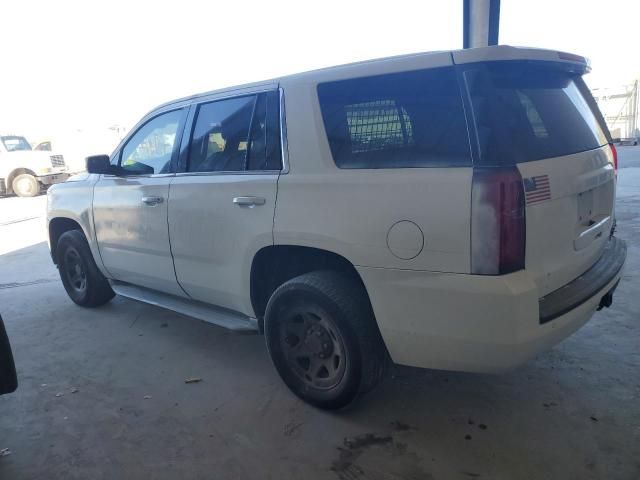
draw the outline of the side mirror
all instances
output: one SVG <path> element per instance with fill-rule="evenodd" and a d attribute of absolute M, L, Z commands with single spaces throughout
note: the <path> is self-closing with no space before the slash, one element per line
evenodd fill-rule
<path fill-rule="evenodd" d="M 0 395 L 13 392 L 17 389 L 17 377 L 12 353 L 11 349 L 2 318 L 0 316 Z"/>
<path fill-rule="evenodd" d="M 114 169 L 110 162 L 109 156 L 105 155 L 94 155 L 92 156 L 86 157 L 86 169 L 88 173 L 95 174 L 114 174 Z"/>

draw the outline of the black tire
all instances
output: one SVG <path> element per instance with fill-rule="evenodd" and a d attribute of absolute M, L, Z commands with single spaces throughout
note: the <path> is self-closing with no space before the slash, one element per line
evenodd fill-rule
<path fill-rule="evenodd" d="M 33 197 L 37 195 L 40 191 L 40 185 L 36 178 L 29 174 L 20 174 L 15 177 L 12 181 L 12 187 L 13 191 L 17 196 L 22 197 Z"/>
<path fill-rule="evenodd" d="M 0 318 L 0 395 L 11 393 L 17 389 L 18 383 L 14 361 L 11 348 L 1 315 Z"/>
<path fill-rule="evenodd" d="M 291 391 L 306 402 L 323 409 L 338 409 L 351 404 L 362 394 L 372 389 L 382 377 L 387 356 L 386 351 L 364 288 L 360 283 L 336 272 L 318 271 L 301 275 L 284 283 L 272 295 L 267 306 L 265 316 L 265 337 L 270 356 L 278 372 Z"/>
<path fill-rule="evenodd" d="M 70 298 L 78 305 L 91 308 L 100 306 L 112 299 L 115 295 L 108 282 L 95 263 L 91 250 L 83 233 L 79 230 L 70 230 L 61 235 L 58 241 L 56 251 L 56 258 L 61 280 Z"/>

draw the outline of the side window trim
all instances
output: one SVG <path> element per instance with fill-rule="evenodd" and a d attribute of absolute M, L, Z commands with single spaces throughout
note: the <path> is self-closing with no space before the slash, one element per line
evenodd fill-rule
<path fill-rule="evenodd" d="M 279 100 L 280 142 L 282 169 L 279 173 L 284 174 L 289 173 L 289 162 L 288 145 L 286 116 L 285 105 L 285 95 L 283 87 L 278 87 L 279 95 Z"/>
<path fill-rule="evenodd" d="M 115 152 L 111 157 L 111 164 L 120 166 L 122 159 L 122 153 L 130 141 L 134 138 L 136 134 L 150 122 L 162 115 L 172 112 L 181 111 L 181 115 L 176 132 L 176 139 L 173 146 L 170 163 L 170 171 L 166 173 L 142 174 L 136 174 L 134 173 L 122 175 L 124 177 L 160 177 L 173 176 L 176 172 L 177 163 L 179 158 L 180 146 L 181 146 L 187 119 L 187 114 L 190 110 L 190 106 L 183 106 L 178 108 L 169 109 L 158 112 L 141 123 L 127 135 Z M 116 175 L 105 175 L 105 177 L 115 177 Z"/>
<path fill-rule="evenodd" d="M 469 69 L 459 65 L 455 65 L 454 68 L 459 92 L 461 97 L 464 115 L 467 134 L 467 140 L 469 144 L 472 165 L 478 165 L 481 151 L 480 141 L 474 117 L 473 105 L 471 101 L 471 96 L 466 82 L 464 78 L 464 73 Z"/>
<path fill-rule="evenodd" d="M 248 166 L 250 156 L 251 152 L 252 137 L 256 112 L 262 93 L 254 93 L 254 99 L 247 137 L 247 147 L 245 151 L 243 166 L 242 172 L 249 171 Z"/>
<path fill-rule="evenodd" d="M 277 172 L 286 173 L 287 169 L 284 157 L 283 136 L 283 119 L 282 114 L 283 110 L 282 99 L 282 87 L 276 90 L 272 90 L 264 94 L 265 115 L 265 166 L 270 166 L 265 170 L 279 171 Z"/>
<path fill-rule="evenodd" d="M 180 148 L 175 173 L 178 174 L 188 173 L 187 168 L 190 142 L 195 126 L 195 119 L 199 104 L 193 103 L 188 106 L 188 112 L 186 116 L 185 124 L 180 144 Z"/>
<path fill-rule="evenodd" d="M 190 106 L 183 106 L 182 109 L 182 114 L 178 125 L 176 141 L 174 143 L 171 161 L 170 171 L 171 175 L 175 175 L 177 171 L 180 154 L 181 150 L 180 149 L 185 132 L 186 124 L 187 117 L 191 110 Z"/>

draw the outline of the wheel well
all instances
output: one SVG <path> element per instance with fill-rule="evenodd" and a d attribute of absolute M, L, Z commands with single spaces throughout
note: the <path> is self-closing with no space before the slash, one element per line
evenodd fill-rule
<path fill-rule="evenodd" d="M 363 285 L 360 276 L 351 262 L 339 255 L 325 250 L 309 247 L 280 245 L 266 247 L 257 252 L 252 263 L 250 287 L 251 300 L 254 312 L 261 325 L 268 301 L 275 290 L 286 281 L 308 272 L 319 270 L 329 270 L 341 272 Z"/>
<path fill-rule="evenodd" d="M 51 253 L 54 263 L 57 264 L 57 260 L 55 254 L 57 247 L 58 240 L 62 235 L 64 233 L 71 230 L 82 230 L 81 226 L 74 220 L 68 218 L 60 217 L 52 219 L 49 223 L 49 234 Z"/>
<path fill-rule="evenodd" d="M 28 174 L 36 177 L 36 173 L 31 170 L 24 168 L 17 168 L 8 175 L 5 187 L 6 187 L 7 193 L 13 193 L 13 188 L 12 184 L 15 177 L 22 174 Z"/>

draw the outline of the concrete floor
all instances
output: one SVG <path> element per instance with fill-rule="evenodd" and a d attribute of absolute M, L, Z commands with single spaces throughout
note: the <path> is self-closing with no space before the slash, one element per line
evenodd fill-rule
<path fill-rule="evenodd" d="M 14 350 L 21 385 L 15 394 L 0 397 L 0 449 L 9 448 L 12 454 L 0 458 L 0 479 L 37 478 L 124 479 L 128 478 L 323 479 L 640 479 L 640 253 L 640 148 L 622 149 L 618 205 L 619 235 L 629 243 L 628 265 L 612 308 L 601 312 L 578 333 L 513 373 L 501 377 L 395 368 L 381 386 L 350 411 L 328 414 L 305 405 L 288 392 L 270 364 L 261 336 L 236 336 L 204 323 L 121 298 L 97 310 L 80 309 L 68 299 L 48 256 L 43 222 L 44 197 L 32 199 L 0 198 L 0 306 Z M 202 377 L 202 383 L 184 384 L 188 377 Z"/>

